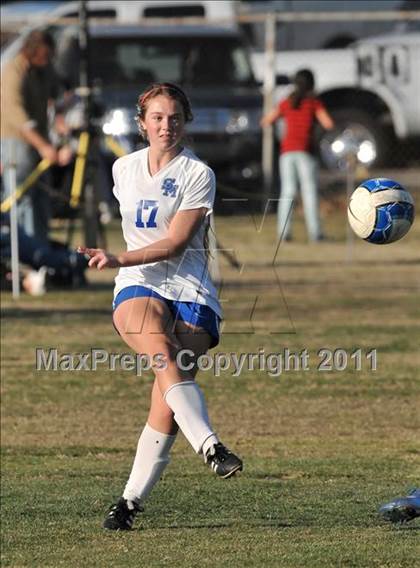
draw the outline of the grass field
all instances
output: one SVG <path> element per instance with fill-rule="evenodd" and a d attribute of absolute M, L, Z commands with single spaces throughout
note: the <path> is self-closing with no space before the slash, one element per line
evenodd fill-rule
<path fill-rule="evenodd" d="M 240 274 L 220 257 L 224 282 L 222 297 L 228 322 L 218 352 L 297 352 L 308 349 L 308 370 L 290 370 L 276 377 L 254 370 L 235 377 L 228 370 L 219 377 L 203 371 L 198 379 L 206 394 L 214 424 L 222 439 L 243 457 L 246 468 L 240 477 L 226 481 L 215 478 L 180 436 L 175 446 L 169 468 L 151 496 L 145 511 L 130 534 L 107 534 L 100 528 L 106 509 L 121 492 L 127 477 L 140 428 L 146 419 L 151 378 L 123 371 L 35 372 L 35 347 L 57 347 L 60 352 L 78 353 L 98 346 L 114 353 L 127 351 L 111 326 L 112 272 L 90 274 L 91 286 L 85 291 L 52 291 L 42 298 L 23 297 L 17 303 L 4 293 L 2 311 L 2 471 L 2 566 L 77 567 L 195 567 L 199 566 L 266 567 L 413 567 L 419 555 L 420 522 L 416 521 L 399 528 L 386 525 L 377 515 L 378 504 L 420 483 L 419 450 L 420 287 L 419 254 L 420 223 L 416 224 L 404 240 L 382 248 L 359 241 L 347 246 L 344 211 L 329 214 L 325 225 L 334 242 L 306 244 L 301 217 L 297 223 L 296 241 L 282 244 L 275 255 L 273 215 L 261 222 L 246 216 L 216 219 L 217 232 L 223 246 L 232 250 L 244 265 Z M 319 371 L 321 348 L 362 352 L 361 370 L 355 370 L 353 357 L 345 370 Z M 365 353 L 377 349 L 377 371 L 373 371 Z M 109 232 L 110 243 L 116 248 L 120 232 L 115 224 Z"/>

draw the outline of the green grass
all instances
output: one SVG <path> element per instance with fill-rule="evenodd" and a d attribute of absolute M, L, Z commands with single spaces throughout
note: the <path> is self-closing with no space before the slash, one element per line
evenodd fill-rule
<path fill-rule="evenodd" d="M 300 567 L 414 567 L 420 528 L 418 520 L 400 528 L 385 525 L 376 514 L 378 504 L 420 483 L 419 450 L 419 281 L 418 254 L 419 224 L 400 242 L 383 248 L 356 241 L 348 249 L 342 211 L 327 217 L 327 228 L 336 241 L 315 246 L 305 242 L 301 217 L 297 221 L 297 241 L 281 245 L 275 257 L 274 216 L 269 216 L 258 234 L 248 217 L 217 218 L 217 230 L 221 243 L 234 251 L 244 266 L 240 274 L 220 258 L 225 285 L 221 294 L 228 319 L 218 352 L 275 352 L 308 350 L 310 370 L 291 370 L 272 378 L 265 372 L 247 371 L 235 378 L 229 370 L 218 377 L 203 372 L 198 379 L 205 392 L 213 422 L 222 439 L 244 457 L 245 469 L 241 477 L 228 481 L 216 479 L 180 436 L 175 446 L 171 463 L 132 533 L 108 534 L 100 529 L 106 507 L 120 494 L 129 471 L 138 434 L 147 414 L 151 377 L 121 371 L 73 372 L 35 372 L 35 347 L 58 347 L 59 351 L 77 353 L 97 346 L 119 354 L 128 351 L 113 330 L 111 320 L 112 273 L 90 273 L 91 287 L 86 291 L 52 291 L 42 298 L 23 297 L 15 303 L 7 292 L 2 298 L 2 566 L 193 567 L 199 566 Z M 373 372 L 364 358 L 361 370 L 320 372 L 318 351 L 323 348 L 367 351 L 377 348 L 378 370 Z M 111 246 L 117 248 L 120 239 L 117 225 L 108 230 Z"/>

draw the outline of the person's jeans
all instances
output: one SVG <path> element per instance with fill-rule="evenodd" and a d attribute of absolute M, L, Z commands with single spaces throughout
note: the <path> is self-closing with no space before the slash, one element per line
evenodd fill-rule
<path fill-rule="evenodd" d="M 88 262 L 84 256 L 59 243 L 41 241 L 35 237 L 27 235 L 21 227 L 18 227 L 19 257 L 19 261 L 24 264 L 28 265 L 35 270 L 46 267 L 53 270 L 48 273 L 55 275 L 58 279 L 81 283 L 84 281 L 84 272 L 87 267 Z M 8 214 L 1 214 L 0 247 L 0 256 L 3 262 L 11 258 L 10 219 Z"/>
<path fill-rule="evenodd" d="M 310 154 L 306 152 L 286 152 L 280 156 L 279 163 L 281 186 L 281 193 L 278 208 L 278 215 L 277 226 L 278 236 L 283 239 L 288 239 L 291 235 L 291 222 L 293 211 L 294 202 L 299 186 L 301 192 L 305 219 L 309 240 L 314 241 L 319 240 L 322 236 L 319 215 L 318 188 L 318 167 L 315 158 Z"/>
<path fill-rule="evenodd" d="M 18 220 L 19 225 L 27 235 L 35 237 L 40 240 L 46 242 L 48 241 L 48 227 L 50 216 L 50 200 L 49 195 L 36 184 L 26 191 L 19 201 L 17 206 Z M 16 183 L 17 187 L 22 183 L 35 168 L 40 161 L 40 157 L 33 147 L 22 141 L 17 139 L 1 139 L 1 160 L 3 168 L 2 176 L 3 188 L 2 201 L 10 195 L 12 191 L 9 180 L 9 169 L 12 159 L 16 164 Z"/>

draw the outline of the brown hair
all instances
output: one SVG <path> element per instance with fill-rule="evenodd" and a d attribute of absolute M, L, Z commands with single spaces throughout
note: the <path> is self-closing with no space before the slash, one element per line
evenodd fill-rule
<path fill-rule="evenodd" d="M 40 46 L 46 46 L 53 52 L 55 47 L 53 37 L 49 32 L 40 30 L 33 30 L 25 38 L 21 49 L 27 56 L 32 57 Z"/>
<path fill-rule="evenodd" d="M 300 107 L 300 105 L 304 98 L 313 95 L 313 91 L 315 86 L 315 82 L 313 72 L 307 69 L 302 69 L 297 72 L 294 79 L 294 84 L 295 88 L 290 97 L 291 104 L 293 109 L 296 109 Z"/>
<path fill-rule="evenodd" d="M 180 103 L 183 110 L 184 118 L 185 122 L 191 122 L 193 118 L 190 101 L 182 89 L 175 84 L 167 82 L 162 83 L 155 83 L 149 86 L 138 98 L 136 120 L 140 133 L 143 138 L 146 138 L 146 134 L 141 125 L 141 121 L 145 119 L 148 104 L 150 100 L 160 95 L 164 95 L 176 100 Z"/>

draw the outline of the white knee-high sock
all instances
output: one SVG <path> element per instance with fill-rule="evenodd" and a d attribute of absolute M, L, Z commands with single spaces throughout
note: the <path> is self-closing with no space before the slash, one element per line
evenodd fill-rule
<path fill-rule="evenodd" d="M 184 381 L 171 385 L 166 391 L 163 396 L 166 402 L 173 412 L 175 420 L 183 433 L 196 452 L 206 454 L 208 449 L 219 441 L 216 434 L 211 428 L 204 396 L 201 390 L 195 381 Z"/>
<path fill-rule="evenodd" d="M 177 435 L 170 435 L 159 432 L 150 427 L 147 422 L 138 441 L 136 454 L 130 475 L 124 491 L 123 496 L 126 500 L 141 503 L 145 501 L 156 483 L 160 478 L 163 471 L 170 461 L 169 453 Z"/>

